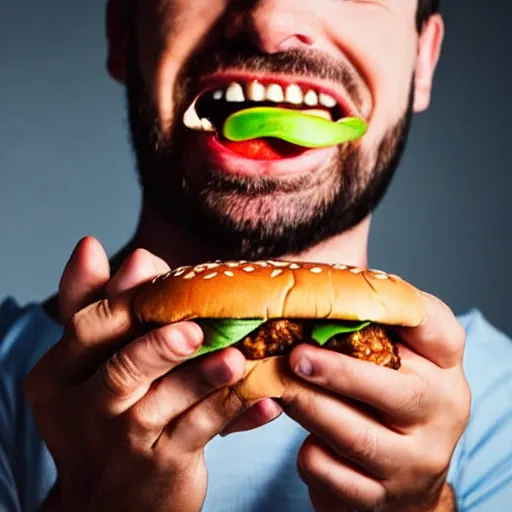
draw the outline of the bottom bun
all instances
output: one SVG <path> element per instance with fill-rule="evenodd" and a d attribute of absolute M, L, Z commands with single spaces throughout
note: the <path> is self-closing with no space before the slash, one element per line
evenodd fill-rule
<path fill-rule="evenodd" d="M 290 368 L 287 356 L 275 356 L 259 360 L 249 360 L 246 364 L 246 372 L 244 378 L 233 387 L 234 392 L 245 402 L 252 402 L 267 398 L 281 398 L 285 395 L 294 394 L 302 388 L 312 388 L 313 386 L 294 375 Z"/>

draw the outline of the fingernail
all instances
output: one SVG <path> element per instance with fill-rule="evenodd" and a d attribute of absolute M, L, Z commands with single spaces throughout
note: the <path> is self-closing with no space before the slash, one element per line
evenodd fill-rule
<path fill-rule="evenodd" d="M 308 377 L 312 376 L 313 372 L 313 369 L 311 361 L 306 357 L 303 356 L 295 367 L 294 370 L 295 372 L 304 376 Z"/>
<path fill-rule="evenodd" d="M 227 365 L 223 363 L 217 363 L 207 366 L 204 370 L 205 376 L 210 383 L 215 386 L 219 386 L 228 383 L 232 379 L 233 373 L 231 369 Z"/>
<path fill-rule="evenodd" d="M 200 340 L 195 336 L 188 335 L 180 330 L 178 329 L 174 331 L 172 343 L 175 351 L 179 354 L 185 356 L 191 355 L 196 352 L 200 344 Z"/>

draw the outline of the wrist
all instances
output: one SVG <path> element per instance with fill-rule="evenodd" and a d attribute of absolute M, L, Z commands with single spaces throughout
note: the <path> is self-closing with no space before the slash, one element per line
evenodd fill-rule
<path fill-rule="evenodd" d="M 432 512 L 457 512 L 457 508 L 455 494 L 451 486 L 445 481 L 440 493 L 439 498 L 434 508 L 431 508 Z"/>
<path fill-rule="evenodd" d="M 423 499 L 421 505 L 410 506 L 406 508 L 407 512 L 457 512 L 457 509 L 455 495 L 450 485 L 445 481 L 442 486 L 437 490 L 427 499 Z"/>

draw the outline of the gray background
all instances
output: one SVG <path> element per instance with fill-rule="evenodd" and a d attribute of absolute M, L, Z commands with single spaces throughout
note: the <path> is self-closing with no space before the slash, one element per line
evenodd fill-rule
<path fill-rule="evenodd" d="M 13 295 L 21 302 L 39 300 L 54 291 L 63 265 L 77 240 L 87 233 L 98 237 L 112 253 L 130 236 L 137 218 L 139 197 L 128 140 L 122 88 L 110 81 L 105 72 L 104 1 L 71 2 L 63 0 L 0 0 L 0 296 Z M 512 111 L 510 57 L 512 34 L 509 25 L 512 8 L 501 0 L 453 2 L 444 1 L 447 37 L 436 80 L 433 104 L 428 112 L 415 118 L 409 146 L 395 183 L 375 218 L 371 242 L 371 265 L 402 274 L 417 285 L 440 296 L 459 313 L 476 306 L 496 325 L 512 335 L 511 283 L 512 219 L 509 206 L 512 181 L 509 164 L 512 154 L 510 138 Z"/>

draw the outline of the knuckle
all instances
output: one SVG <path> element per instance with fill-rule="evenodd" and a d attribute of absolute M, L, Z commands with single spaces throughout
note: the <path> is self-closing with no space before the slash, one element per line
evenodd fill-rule
<path fill-rule="evenodd" d="M 220 397 L 220 410 L 223 417 L 230 417 L 248 408 L 248 406 L 244 399 L 237 393 L 232 389 L 226 388 L 218 392 Z"/>
<path fill-rule="evenodd" d="M 449 387 L 449 390 L 444 391 L 443 396 L 443 406 L 445 409 L 450 411 L 450 416 L 458 430 L 464 430 L 469 420 L 470 415 L 472 394 L 468 383 L 464 375 L 462 375 L 458 378 L 458 382 Z"/>
<path fill-rule="evenodd" d="M 97 319 L 101 324 L 108 325 L 114 318 L 114 314 L 111 305 L 110 301 L 105 298 L 98 301 L 92 305 L 96 314 Z"/>
<path fill-rule="evenodd" d="M 103 383 L 107 391 L 115 395 L 123 395 L 132 389 L 133 385 L 139 381 L 141 377 L 141 373 L 138 367 L 123 350 L 116 353 L 107 361 L 103 367 L 102 373 Z"/>
<path fill-rule="evenodd" d="M 193 438 L 187 440 L 187 442 L 183 442 L 178 436 L 172 436 L 171 441 L 172 453 L 176 454 L 180 452 L 185 455 L 195 452 L 202 449 L 206 441 L 213 437 L 216 423 L 215 419 L 203 408 L 199 408 L 194 411 L 191 411 L 185 421 L 185 430 L 189 430 L 194 432 Z"/>
<path fill-rule="evenodd" d="M 405 387 L 404 394 L 397 401 L 396 407 L 397 415 L 404 417 L 416 417 L 423 414 L 427 408 L 427 396 L 428 384 L 423 377 L 417 376 L 416 384 Z"/>
<path fill-rule="evenodd" d="M 88 326 L 87 317 L 84 310 L 81 310 L 70 317 L 69 321 L 65 324 L 64 333 L 64 338 L 71 340 L 81 340 L 88 337 L 86 335 L 89 329 Z"/>
<path fill-rule="evenodd" d="M 447 470 L 450 460 L 450 455 L 449 450 L 444 449 L 442 443 L 436 443 L 435 446 L 431 446 L 428 452 L 424 459 L 421 469 L 418 470 L 422 478 L 429 480 L 433 478 L 435 479 Z"/>
<path fill-rule="evenodd" d="M 404 477 L 407 481 L 409 486 L 413 488 L 419 485 L 422 486 L 427 482 L 436 481 L 446 470 L 450 462 L 451 455 L 451 451 L 445 447 L 448 444 L 439 439 L 432 443 L 432 438 L 423 436 L 422 440 L 418 440 L 415 444 L 409 446 L 408 452 L 409 456 L 409 463 L 404 465 Z"/>
<path fill-rule="evenodd" d="M 377 436 L 375 431 L 372 427 L 367 427 L 357 434 L 354 438 L 349 449 L 353 457 L 357 460 L 364 460 L 366 461 L 375 459 L 377 454 Z"/>
<path fill-rule="evenodd" d="M 135 430 L 138 435 L 148 433 L 148 434 L 161 431 L 165 426 L 161 416 L 154 408 L 154 404 L 150 407 L 145 407 L 141 401 L 137 407 L 130 409 L 128 415 L 127 419 L 130 430 Z"/>
<path fill-rule="evenodd" d="M 466 332 L 462 325 L 458 321 L 454 324 L 453 333 L 451 339 L 451 349 L 454 355 L 462 356 L 463 351 L 465 346 L 466 338 Z"/>
<path fill-rule="evenodd" d="M 443 343 L 443 349 L 445 353 L 451 361 L 458 362 L 462 362 L 462 358 L 464 350 L 466 337 L 466 333 L 464 329 L 459 322 L 455 322 Z"/>
<path fill-rule="evenodd" d="M 75 340 L 80 342 L 85 345 L 90 341 L 91 336 L 91 332 L 94 332 L 94 324 L 109 325 L 115 317 L 109 299 L 102 299 L 75 313 L 66 323 L 64 330 L 64 337 L 69 340 Z"/>

